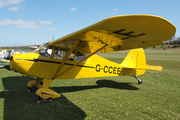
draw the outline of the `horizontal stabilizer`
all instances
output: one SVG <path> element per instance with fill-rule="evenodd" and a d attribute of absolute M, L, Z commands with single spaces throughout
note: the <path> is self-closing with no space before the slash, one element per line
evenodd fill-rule
<path fill-rule="evenodd" d="M 141 67 L 137 67 L 134 69 L 145 70 L 152 70 L 159 71 L 163 69 L 161 66 L 157 66 L 148 65 Z"/>
<path fill-rule="evenodd" d="M 159 71 L 163 69 L 163 67 L 159 66 L 146 65 L 148 66 L 148 70 L 154 70 Z"/>

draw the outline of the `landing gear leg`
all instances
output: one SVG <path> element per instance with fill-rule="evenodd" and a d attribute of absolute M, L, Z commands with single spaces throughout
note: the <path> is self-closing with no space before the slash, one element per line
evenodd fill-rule
<path fill-rule="evenodd" d="M 143 84 L 143 81 L 138 78 L 136 77 L 138 76 L 133 76 L 138 80 L 138 84 Z"/>
<path fill-rule="evenodd" d="M 37 100 L 38 103 L 45 102 L 52 102 L 52 98 L 53 99 L 61 97 L 61 95 L 54 91 L 50 89 L 49 88 L 50 85 L 53 80 L 51 79 L 43 79 L 43 87 L 39 88 L 36 92 L 36 94 L 38 97 L 38 102 Z"/>
<path fill-rule="evenodd" d="M 41 88 L 43 84 L 42 81 L 44 79 L 40 78 L 36 78 L 38 79 L 30 81 L 27 83 L 28 88 L 28 92 L 33 92 L 37 91 L 37 89 Z"/>

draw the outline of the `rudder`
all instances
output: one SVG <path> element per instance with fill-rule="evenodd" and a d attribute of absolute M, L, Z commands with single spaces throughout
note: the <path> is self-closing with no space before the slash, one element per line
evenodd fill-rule
<path fill-rule="evenodd" d="M 146 59 L 145 54 L 143 48 L 138 48 L 140 49 L 132 49 L 128 54 L 121 64 L 122 66 L 122 70 L 127 71 L 125 70 L 131 69 L 135 71 L 136 72 L 132 72 L 130 75 L 136 76 L 144 74 L 146 71 L 147 70 L 154 70 L 158 71 L 164 69 L 160 66 L 156 66 L 148 65 L 146 63 Z"/>
<path fill-rule="evenodd" d="M 131 69 L 134 68 L 135 70 L 135 76 L 141 75 L 145 73 L 146 71 L 146 69 L 136 69 L 139 68 L 144 68 L 146 65 L 146 59 L 145 54 L 143 48 L 138 48 L 140 49 L 134 49 L 130 50 L 130 51 L 121 64 L 124 69 L 128 68 L 126 69 L 131 68 Z"/>

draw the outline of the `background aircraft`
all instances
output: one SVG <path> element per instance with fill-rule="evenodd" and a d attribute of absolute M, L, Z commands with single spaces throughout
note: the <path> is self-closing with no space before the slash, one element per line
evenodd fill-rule
<path fill-rule="evenodd" d="M 142 82 L 137 76 L 144 74 L 146 70 L 160 70 L 163 68 L 161 66 L 157 66 L 147 65 L 145 56 L 143 48 L 148 47 L 164 44 L 164 41 L 168 40 L 174 36 L 176 29 L 174 25 L 165 19 L 157 16 L 149 15 L 124 15 L 120 16 L 116 16 L 105 19 L 101 21 L 83 29 L 51 42 L 44 43 L 40 47 L 36 49 L 34 53 L 20 54 L 13 55 L 10 59 L 10 65 L 11 69 L 19 72 L 24 75 L 37 77 L 36 81 L 30 81 L 27 85 L 30 91 L 35 91 L 39 102 L 45 101 L 49 101 L 53 98 L 57 98 L 61 95 L 49 88 L 52 81 L 56 79 L 69 79 L 84 78 L 97 77 L 120 76 L 133 76 L 137 79 L 139 84 L 142 84 Z M 103 53 L 119 51 L 132 49 L 125 58 L 121 64 L 118 64 L 103 58 L 95 54 L 98 52 Z"/>
<path fill-rule="evenodd" d="M 8 54 L 7 50 L 2 50 L 0 53 L 0 62 L 4 63 L 9 62 L 11 61 L 4 59 L 4 57 L 8 55 Z M 1 63 L 0 68 L 3 68 L 7 65 L 2 64 Z"/>
<path fill-rule="evenodd" d="M 0 62 L 5 63 L 9 63 L 10 61 L 10 57 L 15 54 L 17 54 L 28 53 L 26 51 L 19 49 L 15 50 L 10 50 L 9 52 L 6 50 L 2 50 L 0 53 Z M 7 65 L 2 64 L 1 63 L 0 68 L 3 68 Z"/>

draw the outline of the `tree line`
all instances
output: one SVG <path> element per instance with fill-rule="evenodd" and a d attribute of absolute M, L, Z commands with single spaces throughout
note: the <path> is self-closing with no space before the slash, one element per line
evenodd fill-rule
<path fill-rule="evenodd" d="M 173 36 L 170 40 L 166 41 L 166 44 L 175 45 L 176 44 L 180 44 L 180 37 Z"/>
<path fill-rule="evenodd" d="M 10 47 L 0 47 L 0 49 L 33 49 L 28 46 L 12 46 Z"/>

